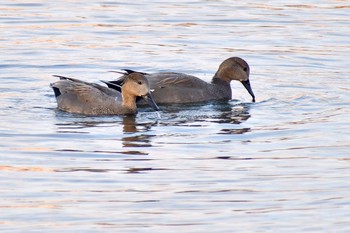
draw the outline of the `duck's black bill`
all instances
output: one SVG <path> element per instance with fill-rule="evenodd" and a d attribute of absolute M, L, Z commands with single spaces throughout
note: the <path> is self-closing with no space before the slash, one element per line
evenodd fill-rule
<path fill-rule="evenodd" d="M 151 94 L 152 93 L 149 93 L 141 97 L 156 111 L 159 111 L 159 108 L 155 102 Z"/>
<path fill-rule="evenodd" d="M 250 82 L 251 81 L 247 80 L 245 81 L 241 81 L 241 82 L 246 89 L 252 97 L 252 102 L 255 102 L 255 96 L 253 92 L 251 87 Z"/>

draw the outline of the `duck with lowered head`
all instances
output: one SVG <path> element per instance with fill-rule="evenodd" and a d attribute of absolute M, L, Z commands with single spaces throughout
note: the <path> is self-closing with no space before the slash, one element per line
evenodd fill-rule
<path fill-rule="evenodd" d="M 232 99 L 232 92 L 230 82 L 233 80 L 241 82 L 248 92 L 252 97 L 252 101 L 255 102 L 255 96 L 251 87 L 249 78 L 250 70 L 248 63 L 240 57 L 230 57 L 222 62 L 212 79 L 210 83 L 194 76 L 181 73 L 171 72 L 164 72 L 148 74 L 143 73 L 149 81 L 152 92 L 155 102 L 159 104 L 182 103 L 190 103 L 203 102 L 215 100 L 228 100 Z M 136 71 L 129 70 L 125 70 L 127 73 L 115 81 L 106 82 L 108 86 L 119 91 L 122 89 L 117 85 L 121 85 L 126 77 Z M 113 71 L 119 73 L 121 72 Z"/>

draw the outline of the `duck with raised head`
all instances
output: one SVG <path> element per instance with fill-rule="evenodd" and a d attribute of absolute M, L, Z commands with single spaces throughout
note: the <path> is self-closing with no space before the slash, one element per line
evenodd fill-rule
<path fill-rule="evenodd" d="M 232 92 L 230 82 L 234 80 L 241 82 L 251 96 L 254 103 L 255 101 L 255 96 L 251 87 L 249 78 L 250 70 L 248 63 L 243 59 L 239 57 L 230 57 L 222 62 L 210 83 L 194 76 L 181 73 L 169 72 L 164 72 L 149 74 L 143 73 L 149 81 L 152 92 L 155 102 L 159 104 L 182 103 L 190 103 L 203 102 L 215 100 L 228 100 L 232 99 Z M 118 80 L 109 82 L 106 84 L 110 87 L 120 91 L 119 87 L 114 85 L 120 85 L 126 76 L 136 71 L 128 70 L 123 70 L 127 73 Z M 121 72 L 113 71 L 119 73 Z"/>
<path fill-rule="evenodd" d="M 143 98 L 156 111 L 160 110 L 154 101 L 151 93 L 150 92 L 149 83 L 146 77 L 141 73 L 135 72 L 125 76 L 121 88 L 121 92 L 114 89 L 97 84 L 85 82 L 77 79 L 56 75 L 53 76 L 60 78 L 60 80 L 50 85 L 53 89 L 57 102 L 58 108 L 63 111 L 80 114 L 89 115 L 116 115 L 133 114 L 137 113 L 136 99 L 139 97 Z"/>

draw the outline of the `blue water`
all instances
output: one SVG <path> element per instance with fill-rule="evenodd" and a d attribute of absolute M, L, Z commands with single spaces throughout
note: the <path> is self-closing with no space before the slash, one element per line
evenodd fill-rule
<path fill-rule="evenodd" d="M 0 232 L 350 232 L 350 198 L 350 156 L 350 89 L 349 72 L 350 5 L 348 1 L 247 1 L 193 1 L 139 1 L 134 3 L 105 1 L 35 1 L 30 3 L 7 1 L 0 3 Z M 160 118 L 149 107 L 141 107 L 137 116 L 88 117 L 58 111 L 49 83 L 57 81 L 53 74 L 72 76 L 91 82 L 115 79 L 116 75 L 107 71 L 128 68 L 147 72 L 172 71 L 188 73 L 209 81 L 222 61 L 230 56 L 240 56 L 250 64 L 252 87 L 257 98 L 256 104 L 240 83 L 232 82 L 233 100 L 226 103 L 213 102 L 204 104 L 161 106 Z"/>

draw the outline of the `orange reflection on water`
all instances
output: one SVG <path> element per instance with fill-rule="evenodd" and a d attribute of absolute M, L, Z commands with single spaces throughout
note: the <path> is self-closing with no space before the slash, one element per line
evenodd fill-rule
<path fill-rule="evenodd" d="M 0 171 L 7 171 L 24 172 L 52 172 L 56 171 L 54 169 L 39 167 L 22 167 L 16 166 L 0 165 Z"/>

